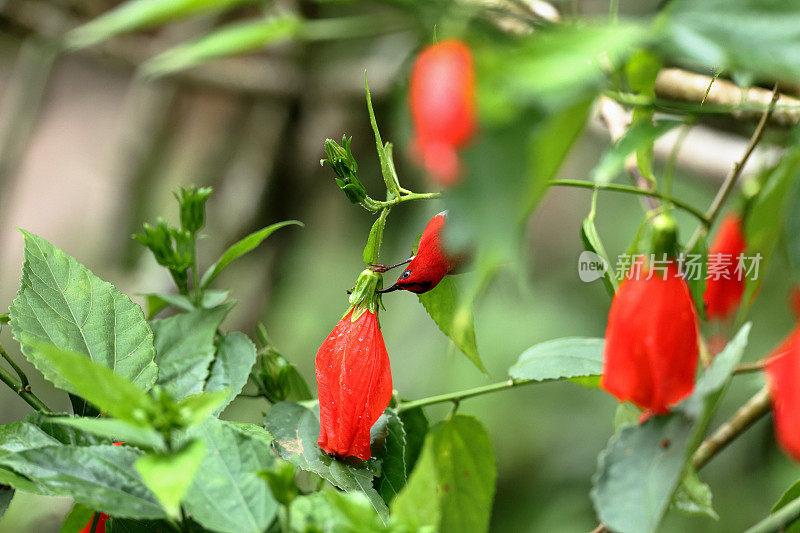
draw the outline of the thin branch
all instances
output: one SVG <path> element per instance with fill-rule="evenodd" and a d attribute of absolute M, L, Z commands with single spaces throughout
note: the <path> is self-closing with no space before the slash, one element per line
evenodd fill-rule
<path fill-rule="evenodd" d="M 732 372 L 736 375 L 741 374 L 757 372 L 764 370 L 765 367 L 769 360 L 769 358 L 764 358 L 757 361 L 742 363 Z"/>
<path fill-rule="evenodd" d="M 771 533 L 780 531 L 784 531 L 785 527 L 795 521 L 800 515 L 800 498 L 796 498 L 777 511 L 771 514 L 761 521 L 752 527 L 746 530 L 745 533 Z"/>
<path fill-rule="evenodd" d="M 25 390 L 30 391 L 29 381 L 26 375 L 20 367 L 16 363 L 7 353 L 1 345 L 0 348 L 0 356 L 8 363 L 17 375 L 20 381 L 20 385 L 19 390 Z"/>
<path fill-rule="evenodd" d="M 417 400 L 399 403 L 397 410 L 400 412 L 420 407 L 449 402 L 457 404 L 465 399 L 497 391 L 502 390 L 509 389 L 533 383 L 542 383 L 547 381 L 523 380 L 516 380 L 510 379 L 505 381 L 461 391 L 434 396 Z"/>

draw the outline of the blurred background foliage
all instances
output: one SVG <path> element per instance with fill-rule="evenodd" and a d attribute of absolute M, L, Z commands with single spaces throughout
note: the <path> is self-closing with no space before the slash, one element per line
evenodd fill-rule
<path fill-rule="evenodd" d="M 409 160 L 409 121 L 406 103 L 408 68 L 415 51 L 434 36 L 471 35 L 482 80 L 482 116 L 488 137 L 510 152 L 466 154 L 471 171 L 481 175 L 484 189 L 468 191 L 465 202 L 487 190 L 480 220 L 519 216 L 502 197 L 491 197 L 498 159 L 516 159 L 522 167 L 530 156 L 508 142 L 508 122 L 533 121 L 594 96 L 603 73 L 584 59 L 601 42 L 613 64 L 663 31 L 657 45 L 711 77 L 710 65 L 726 65 L 738 83 L 798 77 L 796 40 L 797 2 L 773 2 L 776 11 L 756 21 L 720 0 L 681 4 L 666 23 L 658 1 L 620 1 L 618 16 L 628 21 L 617 27 L 568 28 L 513 49 L 504 36 L 547 24 L 547 6 L 534 1 L 357 2 L 166 0 L 154 11 L 119 10 L 103 18 L 118 2 L 107 0 L 0 0 L 0 302 L 13 300 L 22 261 L 21 227 L 43 236 L 128 294 L 171 290 L 171 279 L 130 237 L 144 222 L 174 211 L 170 191 L 188 183 L 214 187 L 200 263 L 212 261 L 226 244 L 277 220 L 301 219 L 306 228 L 290 227 L 274 234 L 265 246 L 231 266 L 217 280 L 239 301 L 226 326 L 253 334 L 262 320 L 275 344 L 312 383 L 316 350 L 346 306 L 346 291 L 362 268 L 361 253 L 373 216 L 344 202 L 327 168 L 319 168 L 324 138 L 350 134 L 366 188 L 373 194 L 383 188 L 364 102 L 363 73 L 366 68 L 384 139 L 394 142 L 398 171 L 406 185 L 419 192 L 433 187 Z M 587 531 L 597 524 L 588 494 L 598 454 L 613 431 L 614 398 L 567 384 L 545 384 L 468 400 L 460 410 L 477 415 L 490 429 L 500 470 L 491 529 L 499 531 Z M 501 380 L 522 351 L 536 342 L 563 336 L 602 336 L 610 300 L 601 283 L 583 284 L 577 275 L 581 223 L 589 209 L 591 194 L 585 190 L 551 189 L 526 225 L 523 249 L 491 224 L 481 238 L 496 243 L 502 261 L 521 256 L 517 267 L 501 271 L 476 302 L 476 331 L 480 353 L 492 381 Z M 763 420 L 702 472 L 712 489 L 719 521 L 669 513 L 664 531 L 732 531 L 759 520 L 800 473 L 775 447 L 769 420 Z M 440 334 L 412 293 L 389 294 L 381 321 L 393 368 L 394 384 L 404 398 L 417 398 L 490 382 Z M 749 116 L 702 114 L 679 151 L 673 195 L 701 209 L 708 205 L 726 172 L 740 156 L 755 121 Z M 778 253 L 750 312 L 755 321 L 745 360 L 759 359 L 793 327 L 787 296 L 792 277 L 786 255 Z M 607 193 L 599 197 L 596 224 L 611 257 L 626 250 L 643 216 L 637 197 Z M 1 531 L 56 531 L 71 502 L 18 494 L 0 524 Z M 395 208 L 386 229 L 382 259 L 390 263 L 406 258 L 418 233 L 441 205 L 427 202 Z M 565 178 L 587 178 L 610 143 L 606 127 L 593 117 L 556 175 Z M 564 18 L 608 18 L 607 1 L 573 0 L 554 3 Z M 760 375 L 739 376 L 717 419 L 722 420 L 762 385 Z M 239 398 L 224 417 L 260 422 L 265 406 L 262 399 Z M 0 423 L 16 420 L 29 410 L 10 390 L 1 389 Z M 37 376 L 33 388 L 51 405 L 67 408 L 67 398 Z M 679 128 L 656 143 L 656 174 L 661 176 Z M 746 39 L 718 48 L 713 37 L 741 25 Z M 774 159 L 774 149 L 764 146 L 746 168 L 752 174 Z M 697 222 L 681 211 L 677 215 L 685 240 Z M 558 143 L 563 131 L 553 129 L 543 141 Z M 753 29 L 764 27 L 763 42 L 752 42 Z M 5 328 L 0 335 L 3 345 L 16 348 Z M 433 419 L 446 413 L 447 405 L 430 409 Z M 781 141 L 781 128 L 767 136 Z"/>

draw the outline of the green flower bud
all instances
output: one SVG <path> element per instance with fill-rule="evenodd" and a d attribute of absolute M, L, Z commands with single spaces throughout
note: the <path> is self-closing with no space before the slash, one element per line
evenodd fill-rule
<path fill-rule="evenodd" d="M 325 144 L 325 150 L 328 157 L 319 161 L 321 165 L 328 163 L 336 175 L 335 181 L 339 187 L 345 194 L 351 203 L 357 204 L 363 201 L 367 196 L 366 190 L 358 178 L 357 174 L 358 166 L 352 153 L 350 148 L 351 138 L 343 137 L 341 146 L 331 139 L 326 139 Z"/>
<path fill-rule="evenodd" d="M 151 250 L 156 260 L 160 265 L 170 267 L 174 262 L 174 253 L 171 232 L 167 224 L 160 218 L 155 227 L 145 223 L 143 226 L 143 232 L 138 234 L 133 235 L 133 238 L 146 247 Z"/>
<path fill-rule="evenodd" d="M 676 257 L 678 253 L 678 234 L 677 225 L 673 217 L 668 214 L 663 214 L 656 217 L 653 222 L 652 231 L 652 252 L 658 257 Z"/>
<path fill-rule="evenodd" d="M 191 186 L 187 189 L 181 188 L 175 196 L 179 203 L 180 209 L 180 217 L 182 228 L 191 234 L 197 233 L 205 224 L 205 216 L 206 202 L 213 190 L 209 187 L 201 187 Z"/>

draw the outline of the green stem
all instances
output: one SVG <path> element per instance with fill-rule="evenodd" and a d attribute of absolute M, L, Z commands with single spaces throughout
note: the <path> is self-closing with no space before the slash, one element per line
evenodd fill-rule
<path fill-rule="evenodd" d="M 13 369 L 17 375 L 20 381 L 20 389 L 28 390 L 30 389 L 29 382 L 28 378 L 22 370 L 13 360 L 6 352 L 2 346 L 0 346 L 0 357 L 1 355 Z"/>
<path fill-rule="evenodd" d="M 654 197 L 667 201 L 693 215 L 705 226 L 709 226 L 709 221 L 704 213 L 688 204 L 678 199 L 668 195 L 654 191 L 642 189 L 632 186 L 613 184 L 596 184 L 592 182 L 581 180 L 565 180 L 552 180 L 547 183 L 552 186 L 565 186 L 592 189 L 596 189 Z"/>
<path fill-rule="evenodd" d="M 282 505 L 279 511 L 279 518 L 280 526 L 282 533 L 291 533 L 291 526 L 290 509 L 288 505 Z"/>
<path fill-rule="evenodd" d="M 93 516 L 90 528 L 90 533 L 95 533 L 97 529 L 99 522 L 100 513 L 96 512 L 95 512 Z"/>
<path fill-rule="evenodd" d="M 196 234 L 192 234 L 192 254 L 191 259 L 192 265 L 194 298 L 196 307 L 200 307 L 202 299 L 201 286 L 200 287 L 199 277 L 197 255 L 197 241 Z"/>
<path fill-rule="evenodd" d="M 24 387 L 4 368 L 0 366 L 0 380 L 15 392 L 27 403 L 38 412 L 47 413 L 53 413 L 37 396 L 30 391 L 30 386 Z"/>
<path fill-rule="evenodd" d="M 800 516 L 800 497 L 791 501 L 783 507 L 755 525 L 745 531 L 745 533 L 769 533 L 781 531 Z"/>
<path fill-rule="evenodd" d="M 416 408 L 442 403 L 450 402 L 457 404 L 465 399 L 497 391 L 509 389 L 533 383 L 543 383 L 551 380 L 544 380 L 540 381 L 532 380 L 516 380 L 511 379 L 501 382 L 456 392 L 439 395 L 412 401 L 400 403 L 396 410 L 400 412 Z"/>
<path fill-rule="evenodd" d="M 373 201 L 376 208 L 375 211 L 389 207 L 402 203 L 410 201 L 432 199 L 437 199 L 441 197 L 441 193 L 437 192 L 433 192 L 429 193 L 411 193 L 396 197 L 386 201 Z"/>

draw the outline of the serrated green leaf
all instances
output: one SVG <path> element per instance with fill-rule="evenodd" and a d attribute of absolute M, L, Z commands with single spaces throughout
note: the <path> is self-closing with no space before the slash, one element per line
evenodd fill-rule
<path fill-rule="evenodd" d="M 214 357 L 214 339 L 216 331 L 234 304 L 230 302 L 211 309 L 196 309 L 190 312 L 152 321 L 152 327 L 155 335 L 156 359 L 159 367 L 158 384 L 178 399 L 201 392 L 208 375 L 210 365 Z"/>
<path fill-rule="evenodd" d="M 291 220 L 273 224 L 255 232 L 242 239 L 228 248 L 222 255 L 217 262 L 210 266 L 203 276 L 201 282 L 202 288 L 207 288 L 210 284 L 231 262 L 248 253 L 257 247 L 276 230 L 289 225 L 296 225 L 304 227 L 303 223 L 295 220 Z"/>
<path fill-rule="evenodd" d="M 359 493 L 345 493 L 332 489 L 325 490 L 295 499 L 291 506 L 291 521 L 292 531 L 337 531 L 357 533 L 380 533 L 390 530 L 379 520 L 366 497 Z"/>
<path fill-rule="evenodd" d="M 272 496 L 267 483 L 257 475 L 259 471 L 271 469 L 275 460 L 268 444 L 260 438 L 254 437 L 226 422 L 213 418 L 208 418 L 202 423 L 187 430 L 187 439 L 198 439 L 205 443 L 207 449 L 197 474 L 184 499 L 187 512 L 205 528 L 224 533 L 261 533 L 268 527 L 277 513 L 278 505 Z"/>
<path fill-rule="evenodd" d="M 139 426 L 117 419 L 90 418 L 78 417 L 53 417 L 49 419 L 55 424 L 59 424 L 76 428 L 86 432 L 112 439 L 117 442 L 124 442 L 129 444 L 151 448 L 158 450 L 165 449 L 166 444 L 162 435 L 158 432 L 152 429 Z"/>
<path fill-rule="evenodd" d="M 336 486 L 348 492 L 363 492 L 375 510 L 384 522 L 388 522 L 388 509 L 380 496 L 371 485 L 375 474 L 370 461 L 357 465 L 346 464 L 329 457 L 317 444 L 320 428 L 319 419 L 313 412 L 298 404 L 290 402 L 280 402 L 271 407 L 265 420 L 265 427 L 274 438 L 274 446 L 279 455 L 285 460 L 304 470 L 315 473 Z"/>
<path fill-rule="evenodd" d="M 381 458 L 381 475 L 378 481 L 378 492 L 387 504 L 400 492 L 407 482 L 407 469 L 405 461 L 406 447 L 406 437 L 402 420 L 395 410 L 388 409 L 385 414 L 387 418 L 387 433 L 385 443 L 385 451 Z"/>
<path fill-rule="evenodd" d="M 40 237 L 23 230 L 25 243 L 23 272 L 20 290 L 10 309 L 12 330 L 26 357 L 51 381 L 59 388 L 65 388 L 67 383 L 53 367 L 51 361 L 32 348 L 32 343 L 55 345 L 62 349 L 80 353 L 99 364 L 112 369 L 119 375 L 134 383 L 142 390 L 148 390 L 155 382 L 158 370 L 154 360 L 153 334 L 144 318 L 141 308 L 109 283 L 103 281 L 74 259 Z"/>
<path fill-rule="evenodd" d="M 178 518 L 180 514 L 180 505 L 196 475 L 205 455 L 206 449 L 205 443 L 197 439 L 184 444 L 177 452 L 162 454 L 149 454 L 141 457 L 135 462 L 135 467 L 145 484 L 157 498 L 167 513 L 174 518 Z"/>
<path fill-rule="evenodd" d="M 214 59 L 236 55 L 254 51 L 288 40 L 298 35 L 303 27 L 303 21 L 294 15 L 285 14 L 265 18 L 232 23 L 219 28 L 204 36 L 170 49 L 143 63 L 141 67 L 142 74 L 147 77 L 156 78 L 199 65 Z"/>
<path fill-rule="evenodd" d="M 92 46 L 119 34 L 160 25 L 202 13 L 211 12 L 219 12 L 253 0 L 171 0 L 167 1 L 159 0 L 128 0 L 114 9 L 87 23 L 69 32 L 66 37 L 66 44 L 72 48 L 80 48 Z"/>
<path fill-rule="evenodd" d="M 203 421 L 210 415 L 217 412 L 230 394 L 226 388 L 225 390 L 206 392 L 198 394 L 194 394 L 186 397 L 179 402 L 178 407 L 181 414 L 184 425 L 188 427 Z"/>
<path fill-rule="evenodd" d="M 59 533 L 79 533 L 84 529 L 86 525 L 90 523 L 94 514 L 93 510 L 83 505 L 75 503 L 65 519 Z"/>
<path fill-rule="evenodd" d="M 518 360 L 509 370 L 509 375 L 512 379 L 544 381 L 583 376 L 599 376 L 602 372 L 604 338 L 569 337 L 544 342 L 533 346 L 522 353 Z"/>
<path fill-rule="evenodd" d="M 27 477 L 43 487 L 54 495 L 72 497 L 78 502 L 93 509 L 120 517 L 161 518 L 165 515 L 155 498 L 142 483 L 135 471 L 134 464 L 142 453 L 130 447 L 105 445 L 83 447 L 61 446 L 51 446 L 21 451 L 0 457 L 1 465 Z"/>
<path fill-rule="evenodd" d="M 478 353 L 474 329 L 474 320 L 471 310 L 459 306 L 457 285 L 451 277 L 444 277 L 434 289 L 418 295 L 419 300 L 429 315 L 443 333 L 448 336 L 459 349 L 463 353 L 476 365 L 481 372 L 487 373 Z"/>
<path fill-rule="evenodd" d="M 205 390 L 209 392 L 223 390 L 229 391 L 224 403 L 216 409 L 215 414 L 219 413 L 240 393 L 247 382 L 250 372 L 256 360 L 257 354 L 255 344 L 242 332 L 233 332 L 222 337 L 218 343 L 215 360 L 211 366 L 209 375 L 205 385 Z"/>
<path fill-rule="evenodd" d="M 682 121 L 670 120 L 660 120 L 654 123 L 642 121 L 633 124 L 609 149 L 604 152 L 600 161 L 591 172 L 591 179 L 597 184 L 606 184 L 611 182 L 624 170 L 626 159 L 641 146 L 651 145 L 657 139 L 674 128 L 682 124 Z"/>
<path fill-rule="evenodd" d="M 426 439 L 420 458 L 405 487 L 392 503 L 392 519 L 414 531 L 424 527 L 439 531 L 467 531 L 476 532 L 487 531 L 495 489 L 496 465 L 490 437 L 478 420 L 468 416 L 458 415 L 433 427 Z"/>
<path fill-rule="evenodd" d="M 581 229 L 581 236 L 585 249 L 598 255 L 605 262 L 605 269 L 601 278 L 606 289 L 610 296 L 613 297 L 618 287 L 617 279 L 610 261 L 595 224 L 593 216 L 589 216 L 584 219 Z"/>
<path fill-rule="evenodd" d="M 429 429 L 429 421 L 423 409 L 420 407 L 402 411 L 399 415 L 404 427 L 406 441 L 405 454 L 406 474 L 410 474 L 416 464 L 420 454 Z"/>
<path fill-rule="evenodd" d="M 689 468 L 683 477 L 673 497 L 673 506 L 683 512 L 694 515 L 701 515 L 706 516 L 715 520 L 719 520 L 719 517 L 713 508 L 712 501 L 712 495 L 710 487 L 699 479 L 697 473 L 693 468 Z"/>

